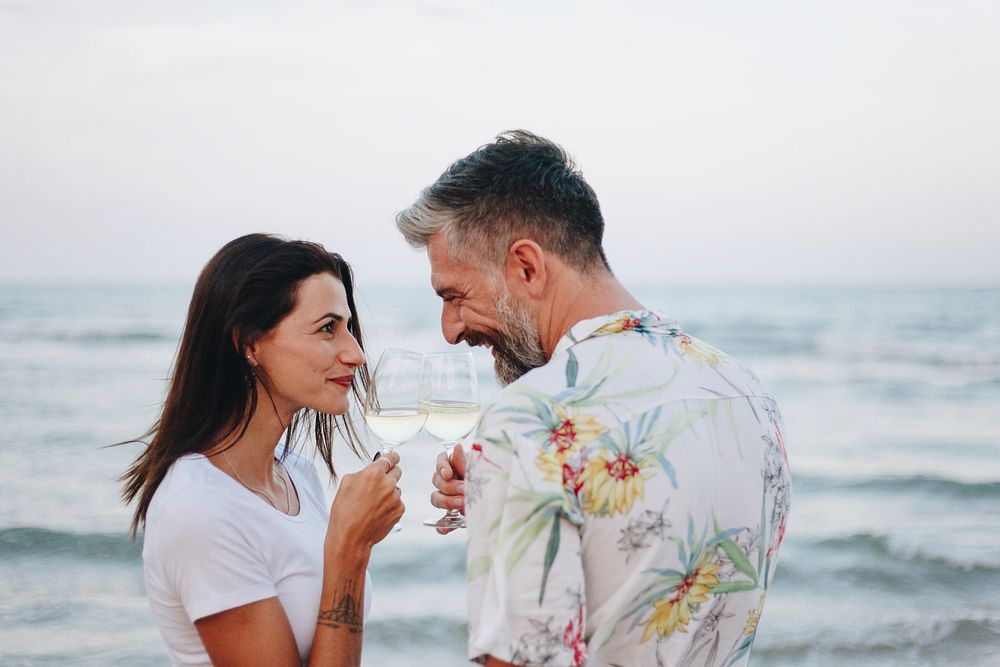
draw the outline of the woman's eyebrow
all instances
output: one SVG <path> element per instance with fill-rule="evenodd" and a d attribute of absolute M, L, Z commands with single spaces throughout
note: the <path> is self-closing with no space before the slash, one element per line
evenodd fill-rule
<path fill-rule="evenodd" d="M 331 318 L 335 321 L 339 322 L 345 320 L 344 316 L 332 312 L 328 312 L 316 320 L 315 320 L 314 324 L 317 324 L 322 321 L 326 319 Z"/>

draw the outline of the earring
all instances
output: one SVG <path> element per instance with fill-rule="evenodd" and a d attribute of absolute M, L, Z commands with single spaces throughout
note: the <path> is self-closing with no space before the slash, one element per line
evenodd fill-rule
<path fill-rule="evenodd" d="M 256 363 L 252 358 L 250 354 L 246 355 L 246 358 L 251 367 L 256 367 Z"/>

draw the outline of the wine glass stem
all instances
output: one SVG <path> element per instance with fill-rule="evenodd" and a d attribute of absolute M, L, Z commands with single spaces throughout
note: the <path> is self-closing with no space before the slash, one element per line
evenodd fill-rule
<path fill-rule="evenodd" d="M 380 450 L 382 454 L 386 454 L 395 450 L 399 445 L 389 443 L 380 440 Z M 390 530 L 391 533 L 397 533 L 403 529 L 400 523 L 396 523 Z"/>
<path fill-rule="evenodd" d="M 453 449 L 460 441 L 445 441 L 441 443 L 445 449 L 447 458 L 450 462 Z M 447 518 L 454 518 L 459 519 L 463 517 L 462 513 L 456 509 L 448 509 L 445 516 Z"/>

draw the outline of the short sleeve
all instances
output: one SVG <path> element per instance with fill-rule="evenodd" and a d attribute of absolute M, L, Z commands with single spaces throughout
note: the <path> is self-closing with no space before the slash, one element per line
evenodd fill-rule
<path fill-rule="evenodd" d="M 247 537 L 236 522 L 217 509 L 218 503 L 194 502 L 197 497 L 181 497 L 179 493 L 156 517 L 156 530 L 152 553 L 147 558 L 162 581 L 184 609 L 191 622 L 216 613 L 277 595 L 277 590 L 263 556 Z"/>
<path fill-rule="evenodd" d="M 486 655 L 524 666 L 576 667 L 585 663 L 587 653 L 583 633 L 585 618 L 585 595 L 579 523 L 561 471 L 552 468 L 553 458 L 546 453 L 547 438 L 530 408 L 522 412 L 517 408 L 496 406 L 483 419 L 470 453 L 466 487 L 469 540 L 469 658 L 482 661 Z"/>

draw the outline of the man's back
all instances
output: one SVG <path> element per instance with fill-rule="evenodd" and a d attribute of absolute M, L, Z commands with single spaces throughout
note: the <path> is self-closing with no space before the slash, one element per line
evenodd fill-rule
<path fill-rule="evenodd" d="M 734 360 L 684 334 L 673 322 L 640 310 L 579 322 L 559 343 L 549 363 L 510 385 L 484 415 L 470 455 L 466 491 L 469 537 L 470 658 L 490 654 L 517 664 L 532 665 L 743 665 L 747 661 L 764 597 L 774 570 L 789 505 L 790 484 L 777 406 L 751 373 Z"/>

